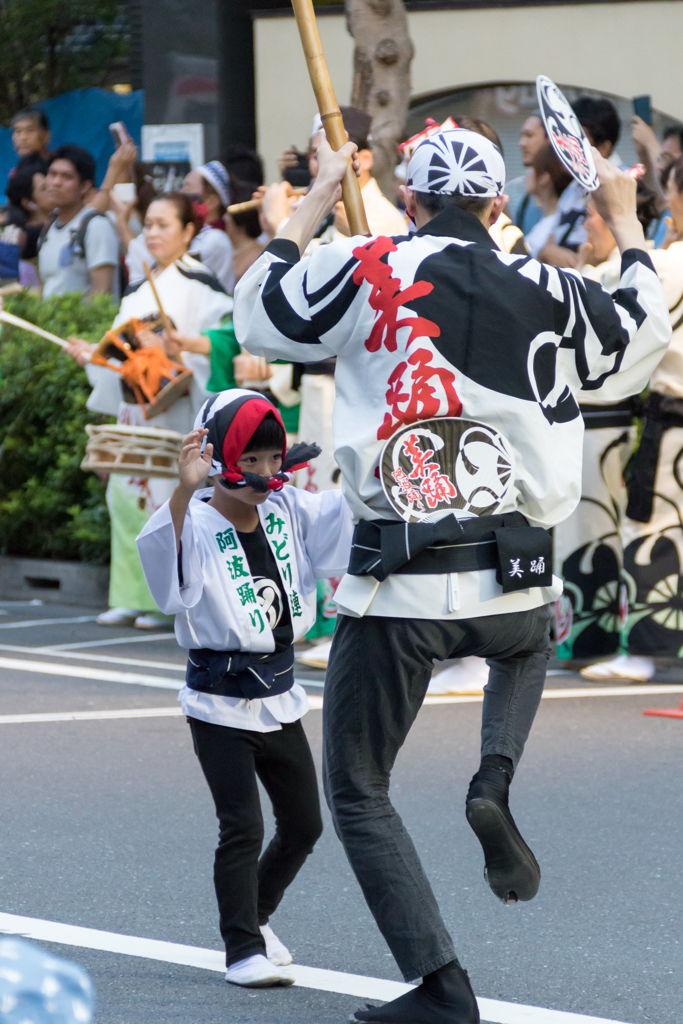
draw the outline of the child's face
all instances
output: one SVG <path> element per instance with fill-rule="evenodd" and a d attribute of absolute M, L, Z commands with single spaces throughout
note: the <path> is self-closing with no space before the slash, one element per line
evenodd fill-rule
<path fill-rule="evenodd" d="M 250 472 L 268 478 L 279 472 L 282 464 L 282 449 L 268 449 L 257 451 L 245 451 L 237 462 L 237 466 L 244 472 Z M 250 505 L 260 505 L 269 497 L 268 493 L 257 492 L 252 487 L 242 487 L 230 491 L 230 495 Z"/>

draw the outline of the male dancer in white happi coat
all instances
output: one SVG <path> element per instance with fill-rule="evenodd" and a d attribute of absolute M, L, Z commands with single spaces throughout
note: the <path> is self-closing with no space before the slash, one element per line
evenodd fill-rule
<path fill-rule="evenodd" d="M 268 359 L 315 360 L 336 355 L 335 455 L 357 524 L 349 571 L 336 592 L 340 611 L 325 689 L 325 784 L 334 822 L 372 913 L 406 979 L 422 979 L 420 986 L 382 1007 L 356 1010 L 355 1019 L 383 1024 L 477 1024 L 478 1006 L 412 842 L 388 795 L 391 768 L 421 705 L 435 660 L 476 655 L 488 658 L 490 673 L 483 704 L 481 764 L 470 785 L 466 815 L 483 848 L 489 885 L 504 903 L 534 898 L 541 870 L 508 811 L 508 790 L 541 698 L 549 652 L 549 605 L 561 591 L 561 581 L 551 575 L 548 529 L 568 517 L 580 498 L 583 426 L 577 398 L 615 402 L 640 390 L 666 349 L 671 334 L 663 291 L 651 264 L 635 212 L 635 183 L 595 154 L 602 186 L 593 195 L 622 252 L 620 288 L 611 295 L 574 272 L 543 266 L 527 256 L 500 253 L 487 231 L 505 204 L 503 158 L 489 139 L 458 128 L 421 142 L 410 161 L 404 199 L 418 230 L 410 238 L 352 238 L 318 249 L 306 262 L 299 259 L 317 225 L 339 198 L 341 179 L 355 148 L 349 143 L 336 154 L 321 145 L 317 181 L 287 226 L 236 287 L 234 323 L 239 343 Z M 413 459 L 408 472 L 390 459 L 397 450 Z"/>

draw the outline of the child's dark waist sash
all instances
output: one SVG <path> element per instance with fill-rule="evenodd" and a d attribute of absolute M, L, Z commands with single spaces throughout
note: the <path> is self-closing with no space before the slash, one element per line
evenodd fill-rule
<path fill-rule="evenodd" d="M 292 688 L 294 681 L 294 650 L 292 645 L 281 652 L 269 654 L 255 654 L 243 652 L 215 651 L 208 649 L 193 649 L 189 651 L 186 678 L 187 686 L 195 690 L 218 695 L 251 700 L 279 695 Z"/>
<path fill-rule="evenodd" d="M 371 576 L 381 582 L 392 574 L 436 575 L 495 569 L 504 592 L 552 585 L 552 564 L 550 535 L 543 528 L 530 527 L 523 513 L 517 512 L 459 520 L 450 515 L 432 524 L 384 520 L 360 521 L 355 528 L 348 571 L 350 575 Z"/>

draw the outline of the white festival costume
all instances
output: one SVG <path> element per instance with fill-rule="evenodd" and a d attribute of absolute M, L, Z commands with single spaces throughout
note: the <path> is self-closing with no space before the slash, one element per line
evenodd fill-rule
<path fill-rule="evenodd" d="M 500 253 L 476 217 L 451 207 L 408 238 L 351 238 L 318 249 L 302 262 L 295 243 L 277 238 L 241 279 L 236 289 L 234 321 L 238 341 L 248 350 L 272 360 L 316 361 L 336 355 L 335 456 L 342 472 L 344 490 L 356 520 L 397 519 L 378 477 L 382 444 L 401 426 L 437 416 L 460 416 L 483 423 L 502 434 L 514 453 L 515 480 L 499 513 L 521 511 L 532 526 L 551 527 L 568 517 L 580 498 L 583 427 L 577 402 L 617 402 L 641 390 L 665 351 L 671 334 L 665 297 L 646 253 L 631 249 L 622 260 L 620 289 L 611 297 L 599 285 L 584 280 L 578 272 L 545 266 L 527 257 Z M 562 582 L 503 595 L 494 568 L 479 571 L 434 575 L 390 575 L 382 584 L 370 576 L 345 576 L 336 594 L 340 610 L 346 614 L 451 619 L 525 610 L 556 600 Z M 488 140 L 460 130 L 451 134 L 478 148 Z M 495 174 L 479 172 L 471 192 L 487 189 Z M 477 320 L 472 320 L 472 290 L 477 290 Z M 466 153 L 458 166 L 472 165 Z"/>
<path fill-rule="evenodd" d="M 207 648 L 214 651 L 272 652 L 276 648 L 272 631 L 254 596 L 254 584 L 237 532 L 218 511 L 195 496 L 189 506 L 182 532 L 182 585 L 179 577 L 174 528 L 167 502 L 154 514 L 137 538 L 140 556 L 152 594 L 163 612 L 176 615 L 175 632 L 179 645 L 187 649 Z M 304 637 L 316 619 L 316 579 L 342 575 L 348 563 L 352 529 L 350 511 L 340 491 L 331 489 L 316 496 L 289 486 L 271 494 L 258 508 L 259 519 L 280 571 L 281 588 L 289 603 L 294 642 Z M 218 696 L 184 687 L 179 694 L 184 714 L 221 725 L 266 732 L 301 717 L 308 708 L 305 692 L 297 685 L 282 695 L 249 701 L 226 696 Z"/>
<path fill-rule="evenodd" d="M 681 471 L 683 447 L 683 424 L 672 421 L 663 434 L 657 462 L 652 513 L 648 522 L 638 522 L 627 517 L 625 491 L 621 483 L 619 514 L 611 544 L 618 559 L 624 584 L 621 622 L 615 623 L 614 608 L 587 608 L 586 619 L 592 615 L 603 629 L 621 630 L 622 647 L 632 655 L 680 657 L 683 649 L 683 613 L 680 606 L 683 589 L 683 491 Z M 665 293 L 673 333 L 670 347 L 650 377 L 650 388 L 653 395 L 683 400 L 683 243 L 677 242 L 665 250 L 655 250 L 650 254 Z M 607 261 L 596 268 L 584 268 L 584 274 L 599 282 L 611 293 L 619 286 L 619 257 L 616 248 Z M 574 544 L 576 548 L 588 544 L 593 548 L 601 526 L 593 509 L 583 511 L 583 531 Z M 586 471 L 594 475 L 599 471 L 595 454 L 585 450 Z M 596 575 L 600 568 L 586 559 L 585 572 Z M 586 603 L 585 587 L 578 586 L 577 599 Z M 568 524 L 573 525 L 583 506 L 583 502 Z M 611 652 L 595 649 L 580 656 Z M 594 563 L 594 552 L 588 549 Z"/>
<path fill-rule="evenodd" d="M 135 545 L 135 538 L 151 513 L 169 498 L 175 485 L 175 479 L 127 477 L 120 474 L 111 474 L 107 490 L 107 500 L 112 526 L 112 550 L 109 607 L 121 607 L 143 611 L 154 611 L 155 606 L 143 577 Z M 212 273 L 191 257 L 186 255 L 164 270 L 154 281 L 164 309 L 179 332 L 187 336 L 197 336 L 203 331 L 218 324 L 222 317 L 232 309 L 232 301 Z M 177 400 L 168 410 L 150 421 L 145 421 L 141 406 L 124 402 L 120 375 L 104 367 L 86 364 L 86 372 L 94 389 L 87 403 L 88 409 L 116 416 L 118 423 L 172 430 L 185 434 L 191 429 L 196 412 L 206 397 L 205 387 L 210 373 L 209 357 L 183 352 L 183 361 L 195 372 L 190 394 Z M 112 328 L 134 317 L 140 319 L 159 311 L 148 280 L 129 285 Z"/>

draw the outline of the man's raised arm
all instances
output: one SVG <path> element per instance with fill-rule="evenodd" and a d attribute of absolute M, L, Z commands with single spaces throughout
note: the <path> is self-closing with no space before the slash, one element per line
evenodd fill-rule
<path fill-rule="evenodd" d="M 563 323 L 560 333 L 571 339 L 580 401 L 606 403 L 618 402 L 642 391 L 670 343 L 671 329 L 665 295 L 647 251 L 643 229 L 636 215 L 636 181 L 607 161 L 594 148 L 593 152 L 600 179 L 600 187 L 592 195 L 596 208 L 612 232 L 622 257 L 621 279 L 618 289 L 609 296 L 597 283 L 582 278 L 575 272 L 559 271 L 563 294 Z"/>
<path fill-rule="evenodd" d="M 312 256 L 302 261 L 301 256 L 321 223 L 341 198 L 341 181 L 356 150 L 355 144 L 348 143 L 336 153 L 324 141 L 318 149 L 319 171 L 314 184 L 284 228 L 239 281 L 235 291 L 233 320 L 237 340 L 247 351 L 271 359 L 283 359 L 299 362 L 320 361 L 338 353 L 338 346 L 334 328 L 348 306 L 337 308 L 335 289 L 326 287 L 346 266 L 354 263 L 353 250 L 358 240 L 347 239 L 318 248 Z M 359 169 L 354 159 L 354 169 Z"/>

